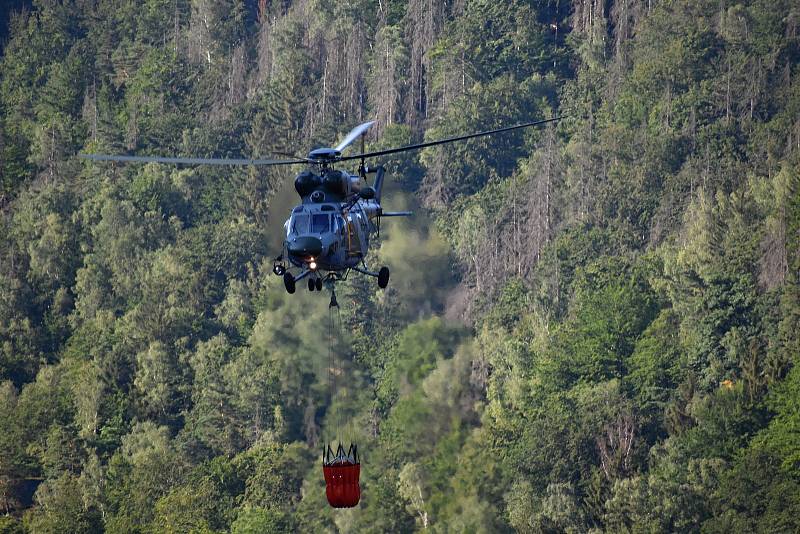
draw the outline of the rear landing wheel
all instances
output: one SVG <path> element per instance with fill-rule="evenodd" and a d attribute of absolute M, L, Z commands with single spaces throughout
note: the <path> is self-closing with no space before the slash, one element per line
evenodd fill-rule
<path fill-rule="evenodd" d="M 378 284 L 381 289 L 383 289 L 387 287 L 389 281 L 390 273 L 388 268 L 384 266 L 379 270 L 378 277 Z"/>
<path fill-rule="evenodd" d="M 283 276 L 284 285 L 287 293 L 291 294 L 295 293 L 296 287 L 295 280 L 293 276 L 290 272 L 286 271 Z"/>

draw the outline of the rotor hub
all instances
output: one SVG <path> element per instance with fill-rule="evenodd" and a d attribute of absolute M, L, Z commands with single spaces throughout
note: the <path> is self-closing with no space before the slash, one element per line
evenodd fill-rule
<path fill-rule="evenodd" d="M 318 148 L 308 153 L 308 160 L 313 163 L 322 164 L 332 163 L 340 160 L 342 155 L 341 151 L 333 148 Z"/>

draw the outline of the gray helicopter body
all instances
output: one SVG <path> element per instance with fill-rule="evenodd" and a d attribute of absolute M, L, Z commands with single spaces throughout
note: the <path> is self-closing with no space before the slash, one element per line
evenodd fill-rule
<path fill-rule="evenodd" d="M 361 186 L 359 177 L 328 168 L 318 175 L 308 170 L 299 174 L 295 181 L 295 186 L 302 199 L 302 203 L 293 209 L 290 217 L 285 223 L 286 238 L 284 242 L 284 255 L 292 265 L 313 271 L 341 272 L 363 264 L 368 252 L 370 239 L 378 230 L 376 219 L 382 214 L 381 206 L 376 198 L 364 198 L 360 195 L 372 196 L 380 194 L 373 189 Z M 310 263 L 315 264 L 312 270 Z"/>
<path fill-rule="evenodd" d="M 383 212 L 380 201 L 385 169 L 380 166 L 373 168 L 360 167 L 358 176 L 334 169 L 323 160 L 318 173 L 306 169 L 295 177 L 295 188 L 301 199 L 301 203 L 293 209 L 284 226 L 286 236 L 282 255 L 275 259 L 272 272 L 283 277 L 287 292 L 294 292 L 296 282 L 308 277 L 309 290 L 321 290 L 323 283 L 345 280 L 350 270 L 377 277 L 381 289 L 388 283 L 389 271 L 385 266 L 378 272 L 370 271 L 365 261 L 369 250 L 371 237 L 379 232 L 379 219 L 386 216 L 408 216 L 410 212 Z M 366 185 L 366 175 L 376 173 L 373 186 Z M 299 267 L 302 271 L 296 276 L 288 271 L 292 267 Z M 311 153 L 319 158 L 320 149 Z"/>

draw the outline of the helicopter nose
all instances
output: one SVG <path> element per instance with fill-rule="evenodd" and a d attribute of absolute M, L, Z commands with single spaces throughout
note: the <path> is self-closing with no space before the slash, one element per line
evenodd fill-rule
<path fill-rule="evenodd" d="M 288 243 L 288 252 L 294 256 L 306 257 L 311 256 L 316 257 L 320 255 L 322 251 L 322 243 L 319 238 L 308 236 L 296 238 Z"/>

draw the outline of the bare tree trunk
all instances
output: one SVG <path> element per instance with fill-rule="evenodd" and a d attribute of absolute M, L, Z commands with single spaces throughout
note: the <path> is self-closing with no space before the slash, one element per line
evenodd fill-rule
<path fill-rule="evenodd" d="M 244 101 L 246 95 L 245 90 L 245 74 L 246 72 L 244 59 L 245 55 L 244 45 L 239 45 L 233 51 L 230 62 L 230 66 L 228 80 L 228 92 L 226 102 L 229 105 L 235 105 Z"/>
<path fill-rule="evenodd" d="M 178 0 L 174 0 L 174 24 L 173 47 L 176 57 L 179 52 L 180 23 L 180 16 L 179 5 Z"/>
<path fill-rule="evenodd" d="M 96 79 L 93 78 L 92 84 L 85 94 L 82 110 L 83 119 L 89 123 L 91 136 L 93 142 L 97 142 L 98 126 L 98 116 L 96 92 Z"/>
<path fill-rule="evenodd" d="M 326 59 L 324 64 L 322 84 L 321 109 L 321 121 L 324 125 L 325 122 L 326 114 L 327 90 L 328 59 Z"/>
<path fill-rule="evenodd" d="M 443 23 L 443 4 L 432 0 L 410 0 L 407 11 L 408 22 L 407 27 L 410 34 L 411 47 L 410 88 L 406 110 L 406 118 L 414 129 L 419 129 L 423 119 L 427 117 L 430 82 L 428 71 L 430 67 L 430 62 L 426 53 L 434 44 Z"/>
<path fill-rule="evenodd" d="M 256 86 L 262 86 L 273 79 L 273 27 L 274 21 L 269 19 L 265 13 L 264 19 L 260 19 L 260 25 L 257 48 L 257 65 Z"/>
<path fill-rule="evenodd" d="M 607 478 L 611 479 L 628 474 L 632 467 L 632 452 L 636 434 L 635 419 L 630 413 L 620 413 L 615 421 L 606 425 L 602 435 L 596 438 L 600 458 L 601 468 Z"/>

